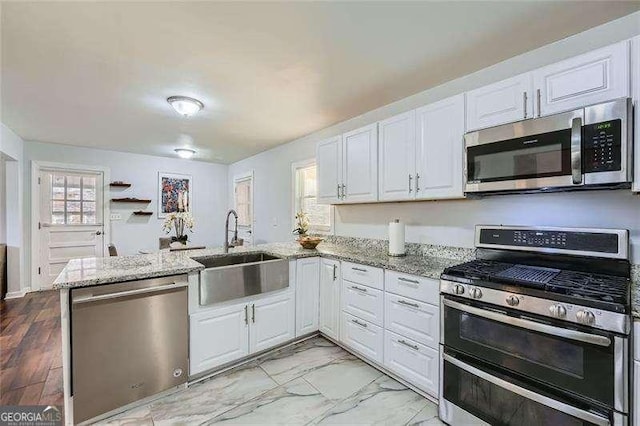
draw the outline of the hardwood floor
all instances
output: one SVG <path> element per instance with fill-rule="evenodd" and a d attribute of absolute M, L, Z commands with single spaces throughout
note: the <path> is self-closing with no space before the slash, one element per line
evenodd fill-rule
<path fill-rule="evenodd" d="M 59 294 L 57 291 L 27 293 L 22 299 L 12 299 L 0 302 L 0 405 L 57 405 L 61 410 L 63 403 L 62 365 Z"/>

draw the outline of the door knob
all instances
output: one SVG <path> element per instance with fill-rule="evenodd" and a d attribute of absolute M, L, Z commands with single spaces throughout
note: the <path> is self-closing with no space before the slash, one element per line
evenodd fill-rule
<path fill-rule="evenodd" d="M 102 235 L 102 232 L 100 231 L 96 231 L 96 233 L 94 234 L 98 235 Z"/>

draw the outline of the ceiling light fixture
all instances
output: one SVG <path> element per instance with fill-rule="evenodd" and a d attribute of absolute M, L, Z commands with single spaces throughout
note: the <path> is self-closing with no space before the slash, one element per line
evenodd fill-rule
<path fill-rule="evenodd" d="M 200 101 L 196 99 L 184 96 L 172 96 L 167 98 L 167 102 L 173 107 L 175 111 L 182 115 L 186 117 L 192 116 L 204 108 L 204 104 Z"/>
<path fill-rule="evenodd" d="M 196 152 L 195 150 L 188 148 L 178 148 L 174 150 L 177 154 L 180 157 L 184 159 L 189 159 L 193 157 Z"/>

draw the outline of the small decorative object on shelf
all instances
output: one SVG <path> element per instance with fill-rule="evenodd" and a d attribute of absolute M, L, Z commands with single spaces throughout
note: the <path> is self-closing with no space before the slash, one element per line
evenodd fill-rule
<path fill-rule="evenodd" d="M 305 249 L 315 249 L 324 239 L 320 237 L 312 236 L 302 236 L 297 240 L 301 246 Z"/>
<path fill-rule="evenodd" d="M 142 216 L 149 216 L 153 214 L 153 212 L 147 211 L 135 211 L 134 210 L 133 215 Z"/>
<path fill-rule="evenodd" d="M 110 201 L 117 202 L 136 203 L 149 203 L 152 201 L 148 199 L 142 199 L 127 197 L 125 198 L 112 198 L 112 200 Z"/>
<path fill-rule="evenodd" d="M 114 181 L 114 182 L 109 183 L 110 187 L 114 187 L 127 188 L 132 186 L 132 184 L 123 182 L 124 181 Z"/>
<path fill-rule="evenodd" d="M 181 244 L 186 245 L 188 238 L 186 233 L 186 229 L 192 232 L 195 224 L 192 214 L 189 212 L 180 211 L 182 212 L 175 212 L 167 214 L 163 226 L 163 228 L 166 233 L 170 233 L 172 229 L 175 229 L 175 234 L 177 235 L 171 237 L 173 243 L 177 242 Z"/>

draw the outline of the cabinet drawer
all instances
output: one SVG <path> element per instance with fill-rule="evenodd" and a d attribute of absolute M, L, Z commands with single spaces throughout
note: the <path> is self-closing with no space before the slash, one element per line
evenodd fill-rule
<path fill-rule="evenodd" d="M 634 354 L 634 358 L 639 361 L 640 361 L 640 320 L 636 320 L 635 322 L 634 320 L 634 347 L 635 345 Z"/>
<path fill-rule="evenodd" d="M 381 364 L 383 361 L 383 344 L 384 342 L 383 329 L 367 321 L 362 320 L 344 312 L 342 314 L 343 322 L 342 329 L 343 337 L 342 342 L 346 345 L 360 353 L 367 358 Z"/>
<path fill-rule="evenodd" d="M 385 296 L 385 328 L 396 333 L 409 338 L 427 346 L 437 349 L 439 342 L 439 309 L 437 306 L 402 297 L 387 293 Z"/>
<path fill-rule="evenodd" d="M 436 397 L 438 396 L 439 382 L 439 358 L 438 351 L 396 334 L 389 331 L 385 331 L 384 356 L 384 364 L 387 369 L 401 377 L 417 387 Z"/>
<path fill-rule="evenodd" d="M 342 262 L 342 278 L 357 284 L 361 284 L 381 290 L 383 290 L 383 269 L 347 262 Z"/>
<path fill-rule="evenodd" d="M 342 309 L 347 312 L 355 316 L 383 327 L 384 299 L 384 292 L 379 290 L 343 280 L 342 303 Z"/>
<path fill-rule="evenodd" d="M 386 291 L 399 295 L 425 302 L 435 305 L 439 305 L 439 281 L 432 279 L 406 274 L 399 273 L 394 271 L 385 271 L 385 285 Z"/>

